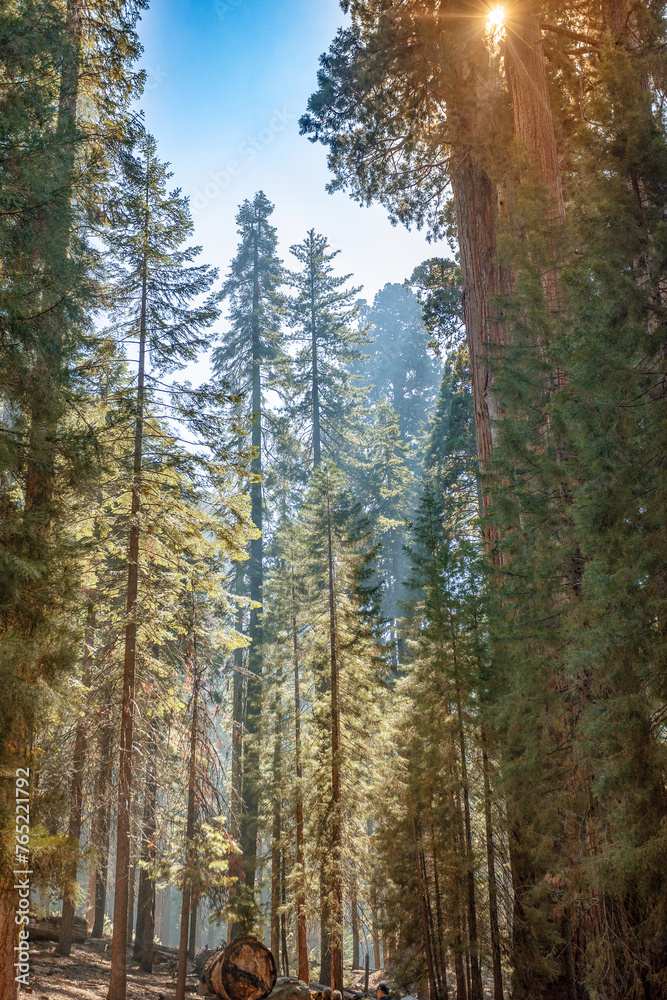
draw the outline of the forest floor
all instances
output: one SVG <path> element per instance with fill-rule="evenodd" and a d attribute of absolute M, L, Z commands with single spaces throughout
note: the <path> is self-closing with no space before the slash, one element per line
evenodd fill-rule
<path fill-rule="evenodd" d="M 101 943 L 74 945 L 69 959 L 54 955 L 54 943 L 31 943 L 30 994 L 39 1000 L 104 1000 L 108 988 L 110 973 L 110 955 L 100 947 Z M 127 993 L 128 1000 L 173 1000 L 175 993 L 175 969 L 169 961 L 155 966 L 152 974 L 139 972 L 138 963 L 128 966 Z M 186 989 L 191 995 L 196 995 L 197 977 L 191 974 Z M 19 995 L 28 995 L 28 991 L 23 989 Z"/>
<path fill-rule="evenodd" d="M 53 942 L 31 942 L 31 961 L 30 988 L 21 990 L 20 996 L 30 995 L 38 1000 L 105 1000 L 109 983 L 110 963 L 109 942 L 97 941 L 72 946 L 71 955 L 67 958 L 55 955 Z M 176 962 L 168 960 L 155 966 L 152 974 L 142 973 L 138 967 L 138 963 L 128 964 L 127 991 L 127 1000 L 175 1000 Z M 186 993 L 196 997 L 198 980 L 194 973 L 188 976 Z M 369 987 L 373 988 L 384 977 L 383 969 L 371 973 Z M 360 985 L 363 981 L 363 970 L 355 970 L 354 974 L 350 971 L 351 984 Z"/>

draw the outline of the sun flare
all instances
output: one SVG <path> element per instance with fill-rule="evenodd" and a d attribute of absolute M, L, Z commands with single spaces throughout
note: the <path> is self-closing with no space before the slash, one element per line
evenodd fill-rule
<path fill-rule="evenodd" d="M 505 14 L 505 7 L 497 6 L 489 11 L 487 15 L 487 24 L 489 29 L 494 33 L 500 30 L 504 24 Z"/>

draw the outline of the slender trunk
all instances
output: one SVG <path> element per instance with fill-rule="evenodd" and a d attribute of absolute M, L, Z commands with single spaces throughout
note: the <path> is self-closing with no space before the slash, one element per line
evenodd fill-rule
<path fill-rule="evenodd" d="M 190 917 L 188 947 L 188 956 L 192 961 L 195 957 L 196 951 L 196 944 L 198 924 L 199 904 L 198 897 L 193 893 L 191 893 Z"/>
<path fill-rule="evenodd" d="M 320 865 L 320 969 L 319 982 L 325 986 L 332 986 L 332 961 L 331 938 L 331 908 L 329 904 L 329 898 L 326 869 L 324 859 Z"/>
<path fill-rule="evenodd" d="M 450 634 L 452 646 L 455 683 L 458 730 L 465 831 L 465 840 L 464 849 L 466 857 L 466 874 L 468 909 L 468 926 L 470 950 L 471 991 L 471 1000 L 483 1000 L 483 990 L 479 960 L 479 947 L 477 927 L 474 870 L 468 776 L 462 704 L 460 688 L 455 625 L 449 608 Z"/>
<path fill-rule="evenodd" d="M 153 862 L 155 854 L 156 806 L 157 787 L 155 755 L 156 751 L 155 740 L 152 735 L 148 742 L 148 753 L 142 831 L 141 868 L 137 906 L 136 929 L 133 956 L 134 960 L 142 961 L 148 947 L 151 954 L 149 972 L 152 971 L 152 945 L 154 933 L 154 919 L 150 919 L 154 908 L 155 884 L 146 868 Z"/>
<path fill-rule="evenodd" d="M 146 906 L 144 927 L 143 932 L 143 949 L 141 959 L 140 967 L 143 972 L 152 973 L 153 969 L 154 953 L 155 921 L 156 899 L 155 882 L 149 878 L 149 898 Z"/>
<path fill-rule="evenodd" d="M 243 755 L 244 707 L 243 648 L 237 648 L 234 652 L 234 662 L 232 704 L 231 784 L 230 789 L 230 830 L 233 841 L 240 844 L 241 828 L 240 819 L 243 808 Z M 239 880 L 243 870 L 243 856 L 238 854 L 232 854 L 229 866 L 229 876 Z M 236 563 L 235 593 L 241 597 L 244 592 L 242 563 Z M 231 921 L 228 925 L 228 942 L 238 935 L 238 926 Z M 236 628 L 238 632 L 243 632 L 243 608 L 238 608 Z M 240 882 L 236 881 L 230 890 L 230 895 L 237 894 Z"/>
<path fill-rule="evenodd" d="M 462 924 L 461 901 L 463 893 L 460 874 L 455 866 L 452 876 L 452 896 L 454 903 L 454 911 L 452 921 L 454 929 L 453 940 L 453 951 L 455 972 L 457 1000 L 467 1000 L 468 993 L 463 960 L 463 929 Z M 463 825 L 460 814 L 460 803 L 450 787 L 449 794 L 450 809 L 453 820 L 451 827 L 451 851 L 454 858 L 459 854 L 459 844 L 462 839 L 461 833 Z"/>
<path fill-rule="evenodd" d="M 338 648 L 337 631 L 335 584 L 332 535 L 332 514 L 330 500 L 328 500 L 328 546 L 331 690 L 331 771 L 333 812 L 332 817 L 332 840 L 331 847 L 332 875 L 331 896 L 332 900 L 331 919 L 332 989 L 343 991 L 343 897 L 342 874 L 342 812 L 341 789 L 341 757 Z"/>
<path fill-rule="evenodd" d="M 289 977 L 289 956 L 287 938 L 287 924 L 286 905 L 287 901 L 286 886 L 286 868 L 285 849 L 283 845 L 281 852 L 281 903 L 282 907 L 281 918 L 281 936 L 282 958 L 282 967 L 283 975 Z"/>
<path fill-rule="evenodd" d="M 483 747 L 482 754 L 484 781 L 485 824 L 487 856 L 488 884 L 489 888 L 489 916 L 491 940 L 494 993 L 494 1000 L 503 1000 L 503 986 L 500 937 L 498 915 L 497 886 L 495 870 L 495 851 L 494 847 L 491 802 L 490 772 L 488 754 L 486 748 L 484 734 L 482 734 Z"/>
<path fill-rule="evenodd" d="M 302 767 L 300 687 L 298 635 L 296 615 L 294 610 L 292 617 L 292 625 L 294 668 L 295 744 L 296 776 L 296 857 L 299 879 L 296 898 L 297 918 L 297 936 L 298 978 L 308 985 L 309 981 L 308 948 L 305 893 L 304 888 L 305 877 L 304 864 L 304 825 Z M 296 610 L 296 595 L 293 587 L 292 598 L 292 606 Z"/>
<path fill-rule="evenodd" d="M 114 912 L 110 978 L 108 1000 L 126 1000 L 126 957 L 129 890 L 130 840 L 130 817 L 132 770 L 133 715 L 137 646 L 137 623 L 136 619 L 139 576 L 139 547 L 140 535 L 139 516 L 141 508 L 141 482 L 143 451 L 144 387 L 147 326 L 147 261 L 144 257 L 140 322 L 139 359 L 134 452 L 127 592 L 124 668 L 119 757 L 119 774 Z M 144 229 L 144 245 L 147 245 L 149 222 L 149 188 L 150 166 L 147 157 Z"/>
<path fill-rule="evenodd" d="M 371 923 L 371 930 L 373 946 L 374 960 L 374 966 L 377 971 L 381 968 L 381 959 L 378 911 L 377 886 L 371 884 L 370 895 Z"/>
<path fill-rule="evenodd" d="M 77 722 L 73 760 L 73 770 L 70 794 L 70 810 L 68 826 L 68 837 L 71 846 L 78 852 L 82 825 L 83 803 L 83 778 L 86 755 L 87 735 L 86 717 L 83 713 Z M 71 951 L 75 911 L 73 894 L 66 893 L 64 897 L 59 937 L 55 952 L 62 956 L 69 956 Z M 86 626 L 82 684 L 86 691 L 90 686 L 94 644 L 95 622 L 95 604 L 91 601 L 88 606 Z M 76 884 L 77 866 L 76 855 L 69 866 L 67 877 L 72 885 Z"/>
<path fill-rule="evenodd" d="M 445 943 L 445 932 L 442 908 L 442 901 L 438 865 L 438 858 L 434 832 L 432 831 L 434 877 L 434 884 L 436 904 L 437 936 L 437 963 L 440 969 L 440 973 L 444 998 L 449 998 L 449 993 L 447 970 L 447 959 Z"/>
<path fill-rule="evenodd" d="M 184 1000 L 187 970 L 188 936 L 191 898 L 191 880 L 188 873 L 193 864 L 193 846 L 196 804 L 196 762 L 198 731 L 199 693 L 199 677 L 195 647 L 195 653 L 193 659 L 193 707 L 188 780 L 188 798 L 186 828 L 185 861 L 185 872 L 183 884 L 179 953 L 175 1000 Z"/>
<path fill-rule="evenodd" d="M 100 739 L 100 762 L 95 784 L 93 822 L 91 837 L 92 844 L 95 851 L 94 921 L 91 938 L 102 938 L 104 930 L 104 920 L 106 909 L 106 903 L 111 815 L 110 789 L 113 760 L 113 727 L 110 722 L 104 726 Z"/>
<path fill-rule="evenodd" d="M 137 896 L 137 908 L 133 952 L 132 957 L 134 961 L 139 961 L 143 952 L 144 937 L 146 910 L 150 893 L 148 876 L 145 870 L 141 867 L 139 877 L 139 884 Z M 142 861 L 144 853 L 142 844 Z"/>
<path fill-rule="evenodd" d="M 136 878 L 136 863 L 132 861 L 130 867 L 129 878 L 128 901 L 127 932 L 127 943 L 129 947 L 132 943 L 134 920 L 134 901 Z M 132 853 L 132 844 L 131 851 Z"/>
<path fill-rule="evenodd" d="M 271 901 L 270 928 L 271 950 L 275 956 L 280 956 L 280 912 L 281 824 L 281 738 L 282 722 L 280 710 L 277 704 L 275 715 L 275 726 L 273 764 L 273 787 L 272 792 L 273 804 L 271 852 Z M 279 696 L 277 692 L 276 697 L 277 703 Z M 279 676 L 276 684 L 280 683 Z"/>
<path fill-rule="evenodd" d="M 415 871 L 417 879 L 417 886 L 424 952 L 426 959 L 430 1000 L 439 1000 L 439 993 L 436 980 L 433 957 L 433 942 L 430 930 L 427 909 L 427 893 L 422 865 L 420 846 L 420 841 L 412 796 L 412 787 L 408 784 L 410 807 L 410 815 L 413 838 L 413 845 L 415 861 Z"/>
<path fill-rule="evenodd" d="M 357 889 L 356 878 L 354 875 L 351 891 L 351 899 L 350 903 L 351 913 L 352 945 L 352 965 L 353 969 L 358 969 L 360 965 L 359 914 L 358 910 Z"/>

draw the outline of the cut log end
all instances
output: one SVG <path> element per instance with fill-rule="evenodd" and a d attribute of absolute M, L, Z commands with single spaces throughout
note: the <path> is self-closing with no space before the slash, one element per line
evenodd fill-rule
<path fill-rule="evenodd" d="M 263 1000 L 273 991 L 277 978 L 277 966 L 272 953 L 259 941 L 252 937 L 241 937 L 231 942 L 226 948 L 214 953 L 207 961 L 201 977 L 202 985 L 223 1000 Z"/>

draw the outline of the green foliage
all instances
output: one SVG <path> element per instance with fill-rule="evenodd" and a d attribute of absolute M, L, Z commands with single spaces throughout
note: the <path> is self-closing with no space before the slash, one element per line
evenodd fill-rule
<path fill-rule="evenodd" d="M 361 308 L 355 300 L 360 288 L 346 287 L 351 275 L 335 276 L 331 263 L 340 252 L 327 253 L 328 239 L 311 229 L 303 242 L 290 248 L 303 269 L 292 276 L 291 283 L 296 292 L 289 302 L 289 321 L 298 350 L 294 363 L 295 394 L 289 408 L 289 415 L 294 424 L 308 428 L 309 449 L 313 451 L 315 466 L 319 464 L 322 452 L 336 462 L 344 452 L 351 421 L 351 411 L 360 404 L 360 394 L 353 384 L 351 369 L 360 355 L 359 348 L 365 341 L 365 332 L 357 327 Z"/>

